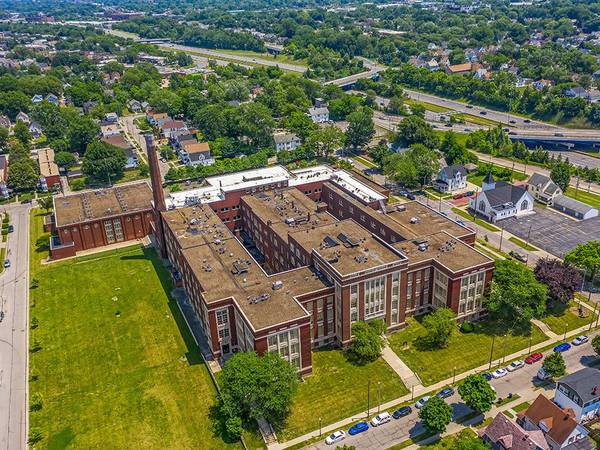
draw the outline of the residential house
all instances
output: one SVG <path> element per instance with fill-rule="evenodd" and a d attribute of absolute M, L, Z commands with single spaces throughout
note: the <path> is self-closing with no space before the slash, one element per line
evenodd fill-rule
<path fill-rule="evenodd" d="M 438 191 L 446 193 L 451 193 L 467 187 L 467 171 L 463 165 L 454 165 L 442 168 L 438 174 L 437 178 L 434 182 L 434 186 Z"/>
<path fill-rule="evenodd" d="M 488 173 L 482 184 L 482 191 L 469 200 L 469 207 L 491 222 L 494 223 L 500 220 L 516 216 L 520 216 L 533 212 L 534 198 L 525 188 L 507 183 L 503 181 L 494 181 L 493 176 Z"/>
<path fill-rule="evenodd" d="M 480 68 L 476 70 L 475 75 L 476 78 L 483 81 L 487 81 L 491 79 L 492 75 L 493 74 L 486 69 L 484 68 Z"/>
<path fill-rule="evenodd" d="M 121 134 L 112 134 L 114 135 L 103 136 L 101 140 L 104 142 L 122 149 L 127 159 L 125 169 L 130 169 L 138 167 L 139 163 L 138 157 L 136 152 L 134 148 L 125 137 Z"/>
<path fill-rule="evenodd" d="M 429 70 L 432 71 L 436 71 L 440 69 L 440 67 L 438 63 L 435 59 L 431 59 L 425 63 L 425 67 Z"/>
<path fill-rule="evenodd" d="M 114 124 L 118 123 L 118 115 L 114 112 L 109 112 L 111 113 L 106 113 L 104 119 L 104 123 L 107 123 Z"/>
<path fill-rule="evenodd" d="M 54 160 L 54 150 L 50 148 L 43 148 L 38 151 L 38 160 L 40 176 L 39 185 L 41 190 L 46 191 L 53 189 L 57 186 L 60 187 L 60 178 L 59 169 Z"/>
<path fill-rule="evenodd" d="M 199 165 L 208 166 L 214 164 L 214 158 L 211 154 L 208 142 L 200 142 L 189 140 L 187 140 L 182 143 L 179 153 L 183 163 L 190 166 L 195 166 Z"/>
<path fill-rule="evenodd" d="M 28 128 L 31 135 L 33 139 L 37 139 L 41 137 L 43 133 L 43 132 L 42 128 L 40 124 L 36 122 L 31 122 Z"/>
<path fill-rule="evenodd" d="M 117 135 L 121 134 L 120 133 L 120 128 L 118 124 L 116 123 L 103 123 L 100 127 L 100 132 L 102 137 L 107 137 Z"/>
<path fill-rule="evenodd" d="M 479 68 L 477 64 L 470 62 L 466 63 L 445 66 L 444 70 L 449 74 L 467 74 Z"/>
<path fill-rule="evenodd" d="M 98 102 L 96 101 L 87 101 L 82 104 L 84 114 L 89 114 L 92 110 L 98 106 Z"/>
<path fill-rule="evenodd" d="M 282 151 L 291 151 L 295 149 L 301 145 L 300 138 L 295 134 L 290 132 L 284 131 L 278 131 L 273 134 L 273 138 L 275 143 L 275 147 L 277 152 Z"/>
<path fill-rule="evenodd" d="M 159 126 L 160 132 L 162 136 L 168 139 L 172 139 L 181 134 L 188 134 L 189 130 L 184 122 L 180 120 L 174 120 L 170 119 L 170 120 L 159 121 Z"/>
<path fill-rule="evenodd" d="M 32 122 L 31 121 L 28 115 L 22 111 L 18 113 L 16 117 L 16 121 L 20 121 L 19 120 L 28 125 Z"/>
<path fill-rule="evenodd" d="M 1 115 L 0 116 L 0 127 L 9 128 L 10 128 L 12 124 L 10 120 L 7 116 Z"/>
<path fill-rule="evenodd" d="M 599 369 L 586 367 L 566 376 L 560 378 L 557 382 L 554 398 L 554 402 L 560 407 L 564 409 L 569 409 L 573 411 L 575 420 L 580 422 L 593 419 L 599 415 L 600 411 L 600 373 Z"/>
<path fill-rule="evenodd" d="M 537 201 L 546 205 L 551 205 L 556 197 L 562 194 L 562 190 L 547 176 L 537 173 L 533 173 L 527 182 L 527 189 Z"/>
<path fill-rule="evenodd" d="M 129 111 L 136 113 L 138 113 L 142 111 L 142 107 L 140 102 L 134 99 L 127 101 L 127 107 Z"/>
<path fill-rule="evenodd" d="M 537 90 L 542 90 L 547 89 L 553 86 L 554 84 L 555 83 L 551 80 L 542 79 L 535 81 L 531 85 Z"/>
<path fill-rule="evenodd" d="M 591 96 L 589 92 L 585 89 L 584 88 L 579 86 L 569 88 L 565 91 L 564 95 L 568 97 L 578 98 L 582 98 L 586 100 L 591 100 Z"/>
<path fill-rule="evenodd" d="M 544 434 L 546 441 L 552 450 L 591 450 L 595 447 L 589 439 L 587 429 L 578 423 L 572 409 L 562 409 L 543 395 L 540 394 L 528 409 L 518 414 L 517 421 L 522 428 L 528 431 L 541 430 Z"/>
<path fill-rule="evenodd" d="M 309 109 L 309 115 L 314 123 L 324 123 L 329 121 L 329 112 L 328 107 L 324 106 L 319 107 L 313 107 Z"/>
<path fill-rule="evenodd" d="M 0 194 L 4 197 L 9 197 L 9 191 L 7 187 L 8 173 L 8 168 L 9 154 L 0 155 Z"/>
<path fill-rule="evenodd" d="M 42 95 L 36 94 L 31 98 L 31 102 L 34 103 L 39 103 L 43 101 L 44 99 Z"/>
<path fill-rule="evenodd" d="M 598 216 L 598 209 L 575 199 L 562 195 L 558 195 L 553 202 L 552 207 L 557 210 L 580 220 L 584 220 Z"/>
<path fill-rule="evenodd" d="M 551 450 L 541 430 L 525 430 L 519 424 L 512 421 L 504 413 L 498 413 L 491 423 L 486 427 L 478 431 L 478 436 L 495 450 Z"/>
<path fill-rule="evenodd" d="M 150 111 L 146 113 L 146 119 L 150 124 L 154 126 L 158 126 L 159 125 L 159 121 L 163 120 L 167 120 L 170 119 L 170 118 L 167 113 L 160 113 L 152 111 Z"/>
<path fill-rule="evenodd" d="M 57 106 L 59 105 L 59 99 L 56 95 L 52 94 L 48 94 L 45 99 L 49 102 Z"/>

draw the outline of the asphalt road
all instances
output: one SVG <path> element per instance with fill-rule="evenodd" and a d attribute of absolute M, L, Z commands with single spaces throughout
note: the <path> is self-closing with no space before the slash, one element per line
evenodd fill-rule
<path fill-rule="evenodd" d="M 362 449 L 382 449 L 405 442 L 412 436 L 416 436 L 426 431 L 418 418 L 418 410 L 412 405 L 413 412 L 405 417 L 395 420 L 376 428 L 371 427 L 366 432 L 353 436 L 347 435 L 346 439 L 335 445 L 350 445 Z M 545 390 L 550 391 L 554 389 L 553 385 L 541 387 L 535 377 L 542 361 L 526 366 L 499 379 L 494 379 L 489 383 L 495 388 L 499 398 L 506 398 L 508 394 L 531 395 L 536 388 L 541 394 Z M 579 347 L 572 346 L 570 350 L 564 353 L 565 361 L 569 372 L 573 372 L 582 368 L 588 363 L 596 359 L 595 354 L 589 342 Z M 457 393 L 445 400 L 453 407 L 454 418 L 462 417 L 471 411 L 462 401 Z M 324 443 L 327 436 L 323 436 L 323 440 L 308 447 L 310 449 L 325 449 L 332 448 Z M 553 351 L 549 350 L 545 354 Z"/>
<path fill-rule="evenodd" d="M 550 150 L 548 151 L 557 158 L 559 154 L 564 158 L 569 158 L 569 161 L 573 164 L 580 167 L 596 168 L 600 169 L 600 152 L 594 156 L 579 152 L 567 151 L 558 151 Z M 581 187 L 587 188 L 587 182 L 581 181 Z"/>
<path fill-rule="evenodd" d="M 5 314 L 0 326 L 0 450 L 14 450 L 26 448 L 27 430 L 27 410 L 28 320 L 29 233 L 29 208 L 25 204 L 5 208 L 11 216 L 11 222 L 14 226 L 14 232 L 10 234 L 7 243 L 7 257 L 12 263 L 0 276 L 0 307 Z"/>

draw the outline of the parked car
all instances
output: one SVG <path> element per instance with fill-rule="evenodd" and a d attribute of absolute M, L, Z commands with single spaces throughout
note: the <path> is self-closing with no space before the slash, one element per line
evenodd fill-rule
<path fill-rule="evenodd" d="M 454 194 L 452 198 L 455 200 L 463 198 L 464 194 L 462 193 L 457 193 L 459 194 Z"/>
<path fill-rule="evenodd" d="M 401 195 L 405 197 L 409 196 L 408 195 L 408 191 L 404 190 L 400 190 L 402 191 L 399 191 L 399 195 Z"/>
<path fill-rule="evenodd" d="M 453 395 L 455 390 L 449 387 L 443 389 L 436 394 L 437 397 L 442 398 L 447 398 Z"/>
<path fill-rule="evenodd" d="M 512 124 L 516 124 L 516 121 L 511 119 L 510 121 L 509 119 L 509 123 Z"/>
<path fill-rule="evenodd" d="M 375 427 L 379 426 L 391 421 L 392 416 L 387 412 L 384 412 L 374 417 L 371 421 L 371 426 Z"/>
<path fill-rule="evenodd" d="M 448 122 L 443 126 L 448 127 L 452 127 L 453 125 L 452 123 Z"/>
<path fill-rule="evenodd" d="M 507 370 L 502 368 L 499 368 L 492 373 L 492 377 L 496 379 L 501 378 L 507 375 Z"/>
<path fill-rule="evenodd" d="M 557 137 L 564 137 L 564 134 L 562 133 L 554 133 L 554 136 Z"/>
<path fill-rule="evenodd" d="M 409 415 L 412 411 L 412 408 L 409 406 L 405 406 L 397 410 L 392 414 L 393 418 L 398 419 L 405 416 Z"/>
<path fill-rule="evenodd" d="M 488 381 L 492 380 L 493 378 L 492 374 L 491 374 L 487 372 L 485 373 L 483 373 L 482 376 Z"/>
<path fill-rule="evenodd" d="M 487 115 L 487 112 L 485 111 L 480 111 L 480 114 L 483 115 Z"/>
<path fill-rule="evenodd" d="M 567 351 L 571 348 L 571 346 L 570 344 L 565 342 L 566 343 L 562 343 L 554 347 L 554 351 L 557 352 L 562 352 L 560 353 Z"/>
<path fill-rule="evenodd" d="M 518 361 L 513 361 L 507 368 L 508 371 L 511 372 L 515 371 L 524 367 L 524 361 L 520 360 L 516 360 Z"/>
<path fill-rule="evenodd" d="M 416 200 L 416 196 L 414 194 L 410 193 L 409 193 L 405 196 L 410 200 Z"/>
<path fill-rule="evenodd" d="M 9 268 L 11 265 L 10 261 L 9 259 L 5 259 L 4 262 L 4 266 L 5 268 Z"/>
<path fill-rule="evenodd" d="M 326 444 L 331 445 L 338 442 L 342 441 L 346 437 L 346 433 L 341 430 L 339 430 L 329 435 L 325 440 Z"/>
<path fill-rule="evenodd" d="M 8 224 L 8 233 L 10 233 L 14 232 L 14 227 L 11 223 L 9 226 Z"/>
<path fill-rule="evenodd" d="M 361 421 L 356 424 L 349 429 L 348 432 L 349 435 L 355 435 L 366 431 L 370 428 L 367 422 Z"/>
<path fill-rule="evenodd" d="M 571 344 L 576 346 L 581 345 L 585 343 L 589 340 L 588 336 L 582 335 L 581 336 L 577 336 L 571 343 Z"/>
<path fill-rule="evenodd" d="M 547 380 L 552 378 L 552 375 L 544 371 L 543 367 L 539 369 L 536 375 L 537 378 L 542 381 Z"/>
<path fill-rule="evenodd" d="M 530 364 L 532 364 L 541 360 L 543 357 L 542 353 L 537 352 L 532 354 L 525 359 L 525 363 Z"/>
<path fill-rule="evenodd" d="M 469 197 L 475 194 L 475 191 L 470 190 L 472 191 L 467 191 L 463 193 L 464 198 L 465 197 Z"/>
<path fill-rule="evenodd" d="M 415 403 L 415 407 L 418 409 L 422 408 L 425 404 L 430 398 L 430 396 L 424 396 Z"/>
<path fill-rule="evenodd" d="M 524 262 L 524 263 L 527 262 L 527 257 L 521 253 L 511 250 L 508 254 L 519 261 Z"/>
<path fill-rule="evenodd" d="M 466 105 L 466 108 L 471 109 L 474 107 L 471 105 Z"/>
<path fill-rule="evenodd" d="M 529 123 L 532 121 L 529 119 L 524 119 L 524 123 Z"/>

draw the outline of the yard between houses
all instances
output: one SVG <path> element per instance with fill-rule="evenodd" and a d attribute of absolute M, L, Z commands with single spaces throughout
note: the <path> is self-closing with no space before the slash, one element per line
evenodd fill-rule
<path fill-rule="evenodd" d="M 582 305 L 583 317 L 579 317 L 577 302 L 572 301 L 567 305 L 555 301 L 552 306 L 552 308 L 548 308 L 545 316 L 540 320 L 543 322 L 556 334 L 561 335 L 565 332 L 565 326 L 567 331 L 570 331 L 590 324 L 596 317 L 594 313 Z"/>
<path fill-rule="evenodd" d="M 479 225 L 488 230 L 494 232 L 500 232 L 501 230 L 497 227 L 493 225 L 478 217 L 474 217 L 466 211 L 462 209 L 458 208 L 454 208 L 450 209 L 456 214 Z"/>
<path fill-rule="evenodd" d="M 600 209 L 600 195 L 591 192 L 587 192 L 581 189 L 577 191 L 571 187 L 568 187 L 565 195 L 572 198 L 589 205 L 595 208 Z"/>
<path fill-rule="evenodd" d="M 477 323 L 473 332 L 469 333 L 463 333 L 456 329 L 453 333 L 446 348 L 438 349 L 430 349 L 425 346 L 421 338 L 427 335 L 427 331 L 418 319 L 411 318 L 407 320 L 408 327 L 390 335 L 389 340 L 390 346 L 396 353 L 421 379 L 424 385 L 430 385 L 453 376 L 454 370 L 459 374 L 487 363 L 490 358 L 493 336 L 497 336 L 494 340 L 493 359 L 497 359 L 520 350 L 527 351 L 530 341 L 532 345 L 543 341 L 547 339 L 540 329 L 533 325 L 530 334 L 517 334 L 507 330 L 503 330 L 488 322 Z M 403 348 L 406 341 L 407 349 Z"/>
<path fill-rule="evenodd" d="M 225 443 L 216 429 L 209 413 L 216 400 L 216 390 L 207 369 L 176 305 L 169 295 L 171 288 L 169 275 L 159 261 L 154 250 L 134 246 L 43 266 L 39 262 L 47 253 L 47 236 L 42 233 L 40 210 L 34 210 L 31 227 L 32 244 L 31 263 L 32 277 L 38 280 L 39 286 L 31 290 L 30 318 L 39 325 L 32 327 L 30 341 L 42 348 L 30 354 L 30 395 L 42 394 L 42 408 L 29 414 L 31 428 L 40 430 L 44 438 L 36 446 L 53 449 L 66 448 L 220 448 L 237 447 L 238 443 Z"/>
<path fill-rule="evenodd" d="M 301 383 L 295 397 L 291 412 L 284 429 L 277 432 L 280 441 L 285 441 L 319 428 L 319 418 L 323 426 L 327 425 L 367 409 L 367 394 L 368 380 L 371 380 L 370 393 L 372 407 L 378 405 L 378 382 L 380 391 L 379 404 L 406 395 L 408 390 L 394 371 L 382 358 L 363 366 L 356 365 L 348 361 L 341 350 L 322 350 L 313 352 L 312 357 L 313 373 Z"/>

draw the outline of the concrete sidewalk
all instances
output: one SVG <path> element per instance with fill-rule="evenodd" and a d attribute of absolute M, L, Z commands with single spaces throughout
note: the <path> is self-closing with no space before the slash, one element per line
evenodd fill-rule
<path fill-rule="evenodd" d="M 419 389 L 423 388 L 422 383 L 418 375 L 411 370 L 398 356 L 387 344 L 383 349 L 381 355 L 382 357 L 387 363 L 399 376 L 406 387 L 410 389 L 414 388 Z"/>
<path fill-rule="evenodd" d="M 424 395 L 428 393 L 436 392 L 445 387 L 463 379 L 472 374 L 485 372 L 489 370 L 489 363 L 485 364 L 457 375 L 455 379 L 449 378 L 429 386 L 415 386 L 411 393 L 379 405 L 381 410 L 388 410 L 402 403 L 412 401 L 416 398 Z M 366 410 L 353 414 L 352 416 L 329 425 L 323 426 L 321 432 L 318 429 L 283 443 L 278 443 L 267 446 L 269 450 L 279 450 L 294 446 L 321 435 L 325 435 L 338 429 L 344 428 L 353 423 L 359 418 L 369 418 Z M 560 337 L 556 338 L 550 338 L 540 343 L 533 345 L 530 350 L 527 347 L 522 350 L 506 356 L 492 362 L 492 368 L 500 365 L 503 359 L 507 365 L 511 360 L 523 358 L 532 352 L 539 351 L 561 341 Z M 589 325 L 567 332 L 567 337 L 574 337 L 583 334 L 587 334 L 590 338 L 600 333 L 599 329 L 590 332 Z M 371 408 L 372 412 L 376 408 Z"/>

